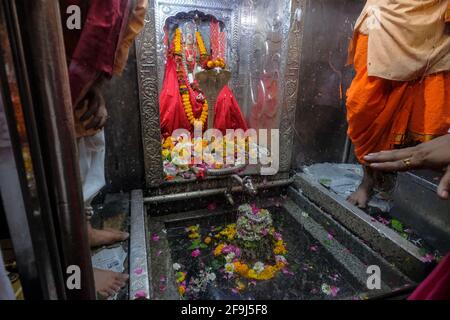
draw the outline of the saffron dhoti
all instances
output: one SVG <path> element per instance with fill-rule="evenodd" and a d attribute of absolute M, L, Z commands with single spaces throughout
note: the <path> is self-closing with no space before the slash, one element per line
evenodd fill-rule
<path fill-rule="evenodd" d="M 392 149 L 396 146 L 411 142 L 424 142 L 447 133 L 450 126 L 450 72 L 448 71 L 427 75 L 422 78 L 412 81 L 395 81 L 369 76 L 367 64 L 368 58 L 368 36 L 357 32 L 355 53 L 353 62 L 356 72 L 355 77 L 347 93 L 347 106 L 348 134 L 355 147 L 355 153 L 359 161 L 364 163 L 363 157 L 370 153 Z"/>

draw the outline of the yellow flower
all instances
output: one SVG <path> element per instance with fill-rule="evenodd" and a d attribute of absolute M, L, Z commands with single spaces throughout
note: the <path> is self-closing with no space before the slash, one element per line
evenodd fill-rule
<path fill-rule="evenodd" d="M 258 275 L 255 270 L 251 269 L 248 272 L 248 278 L 257 280 L 258 279 Z"/>
<path fill-rule="evenodd" d="M 199 48 L 200 54 L 203 56 L 207 55 L 206 48 L 202 37 L 200 32 L 198 31 L 197 30 L 196 35 L 197 43 Z"/>
<path fill-rule="evenodd" d="M 179 286 L 178 289 L 179 294 L 182 296 L 185 294 L 186 290 L 185 286 Z"/>
<path fill-rule="evenodd" d="M 222 251 L 225 246 L 226 245 L 222 243 L 220 244 L 215 248 L 214 252 L 214 256 L 219 256 L 222 252 Z"/>
<path fill-rule="evenodd" d="M 167 159 L 170 155 L 171 152 L 169 151 L 171 150 L 165 149 L 162 150 L 162 155 L 163 159 Z"/>
<path fill-rule="evenodd" d="M 197 239 L 201 236 L 196 232 L 189 234 L 189 238 L 192 239 Z"/>
<path fill-rule="evenodd" d="M 162 145 L 163 149 L 167 149 L 172 150 L 174 148 L 174 144 L 171 137 L 168 137 L 164 142 L 163 147 Z"/>
<path fill-rule="evenodd" d="M 183 272 L 179 272 L 178 271 L 177 276 L 176 282 L 179 283 L 183 282 L 186 278 L 186 274 Z"/>
<path fill-rule="evenodd" d="M 235 271 L 240 275 L 244 277 L 248 277 L 249 268 L 248 265 L 242 263 L 238 261 L 234 263 Z"/>
<path fill-rule="evenodd" d="M 220 236 L 226 237 L 229 241 L 234 240 L 234 239 L 236 235 L 236 224 L 229 224 L 224 230 L 220 232 Z"/>
<path fill-rule="evenodd" d="M 285 249 L 284 245 L 277 245 L 275 246 L 273 251 L 275 255 L 285 255 L 287 252 L 286 247 Z"/>
<path fill-rule="evenodd" d="M 237 290 L 241 291 L 245 290 L 246 286 L 243 282 L 239 281 L 237 283 Z"/>
<path fill-rule="evenodd" d="M 211 237 L 206 237 L 204 241 L 204 243 L 209 245 L 210 244 L 212 240 Z"/>
<path fill-rule="evenodd" d="M 187 228 L 189 232 L 197 232 L 199 230 L 199 226 L 195 225 L 193 226 L 191 226 Z"/>

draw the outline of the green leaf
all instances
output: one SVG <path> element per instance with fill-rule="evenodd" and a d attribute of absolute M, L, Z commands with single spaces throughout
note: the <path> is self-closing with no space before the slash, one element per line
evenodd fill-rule
<path fill-rule="evenodd" d="M 199 239 L 195 239 L 197 240 L 193 240 L 191 246 L 187 249 L 190 250 L 194 250 L 202 247 L 200 246 L 202 245 Z"/>
<path fill-rule="evenodd" d="M 211 264 L 211 266 L 215 271 L 221 268 L 223 265 L 219 260 L 215 259 L 214 259 Z"/>
<path fill-rule="evenodd" d="M 403 224 L 399 221 L 395 219 L 392 219 L 391 221 L 391 225 L 393 229 L 401 233 L 403 232 L 404 228 L 403 229 Z"/>
<path fill-rule="evenodd" d="M 330 187 L 332 180 L 330 179 L 319 179 L 319 183 L 328 188 Z"/>

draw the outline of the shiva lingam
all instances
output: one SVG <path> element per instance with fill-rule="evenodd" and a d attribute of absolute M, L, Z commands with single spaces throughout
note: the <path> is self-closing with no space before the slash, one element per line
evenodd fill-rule
<path fill-rule="evenodd" d="M 273 246 L 270 234 L 274 230 L 272 217 L 269 211 L 265 209 L 260 209 L 255 206 L 251 206 L 248 204 L 243 204 L 238 209 L 238 218 L 236 224 L 236 232 L 238 241 L 242 250 L 242 255 L 245 260 L 252 261 L 270 261 L 273 256 L 272 249 Z"/>

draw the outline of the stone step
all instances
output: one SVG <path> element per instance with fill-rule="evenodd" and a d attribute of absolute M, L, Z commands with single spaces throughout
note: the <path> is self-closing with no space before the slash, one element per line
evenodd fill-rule
<path fill-rule="evenodd" d="M 425 170 L 405 173 L 399 173 L 398 175 L 393 197 L 394 205 L 390 213 L 394 217 L 414 228 L 415 232 L 422 238 L 434 247 L 444 254 L 450 251 L 450 200 L 446 201 L 439 199 L 436 192 L 439 181 L 441 175 L 437 172 Z"/>

